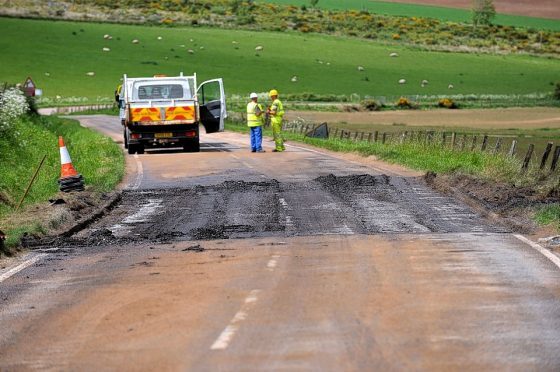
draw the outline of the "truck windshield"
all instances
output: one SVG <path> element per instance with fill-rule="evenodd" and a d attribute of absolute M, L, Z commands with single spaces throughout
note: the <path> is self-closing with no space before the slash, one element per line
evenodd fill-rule
<path fill-rule="evenodd" d="M 142 84 L 136 85 L 133 93 L 134 99 L 143 100 L 179 99 L 191 99 L 192 97 L 189 87 L 181 84 L 173 83 L 167 84 Z"/>

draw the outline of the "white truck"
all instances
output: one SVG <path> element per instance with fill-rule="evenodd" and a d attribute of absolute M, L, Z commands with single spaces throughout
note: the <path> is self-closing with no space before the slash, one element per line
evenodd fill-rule
<path fill-rule="evenodd" d="M 224 121 L 227 116 L 223 83 L 222 79 L 213 79 L 198 85 L 196 74 L 189 76 L 184 76 L 182 72 L 179 76 L 173 77 L 158 75 L 153 77 L 131 78 L 124 75 L 122 84 L 115 97 L 119 105 L 121 123 L 123 127 L 124 144 L 130 155 L 135 153 L 142 154 L 147 148 L 166 147 L 182 147 L 185 152 L 200 152 L 199 124 L 204 125 L 207 134 L 224 130 Z"/>

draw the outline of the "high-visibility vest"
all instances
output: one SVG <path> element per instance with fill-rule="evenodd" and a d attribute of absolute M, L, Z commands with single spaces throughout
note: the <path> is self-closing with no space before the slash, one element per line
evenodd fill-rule
<path fill-rule="evenodd" d="M 284 115 L 284 110 L 282 102 L 278 99 L 275 99 L 272 104 L 270 108 L 272 112 L 275 112 L 275 115 L 271 115 L 271 123 L 273 124 L 277 124 L 282 123 L 282 119 Z"/>
<path fill-rule="evenodd" d="M 263 120 L 262 115 L 257 116 L 257 112 L 263 112 L 263 109 L 261 105 L 255 102 L 252 101 L 248 103 L 247 108 L 247 125 L 250 127 L 262 126 L 263 124 Z"/>

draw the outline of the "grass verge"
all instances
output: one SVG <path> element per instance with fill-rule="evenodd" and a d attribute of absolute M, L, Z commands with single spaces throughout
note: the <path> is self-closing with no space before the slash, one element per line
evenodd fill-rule
<path fill-rule="evenodd" d="M 558 203 L 553 204 L 542 207 L 537 210 L 534 216 L 534 220 L 541 225 L 545 225 L 554 226 L 558 230 L 560 230 L 560 204 Z"/>
<path fill-rule="evenodd" d="M 58 185 L 57 181 L 60 176 L 60 160 L 58 144 L 58 136 L 63 136 L 75 167 L 85 178 L 87 191 L 97 193 L 112 191 L 123 177 L 125 168 L 123 154 L 119 146 L 110 139 L 92 130 L 81 127 L 77 121 L 55 117 L 34 116 L 23 119 L 17 123 L 16 132 L 19 133 L 15 139 L 0 138 L 0 208 L 0 225 L 8 237 L 8 247 L 16 245 L 25 233 L 44 232 L 43 217 L 32 212 L 37 205 L 47 201 L 58 193 Z M 19 212 L 15 212 L 15 208 L 19 202 L 36 168 L 44 155 L 48 156 Z M 21 218 L 28 214 L 32 217 Z"/>

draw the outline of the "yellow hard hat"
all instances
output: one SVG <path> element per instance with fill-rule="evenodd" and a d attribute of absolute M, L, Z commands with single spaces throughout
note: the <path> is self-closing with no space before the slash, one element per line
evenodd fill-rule
<path fill-rule="evenodd" d="M 269 94 L 270 97 L 274 96 L 278 96 L 278 91 L 274 89 L 270 91 Z"/>

